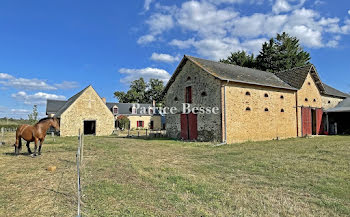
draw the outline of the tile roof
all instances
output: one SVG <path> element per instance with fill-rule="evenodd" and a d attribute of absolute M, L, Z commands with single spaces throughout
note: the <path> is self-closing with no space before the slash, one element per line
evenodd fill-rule
<path fill-rule="evenodd" d="M 342 92 L 324 83 L 323 84 L 323 85 L 325 89 L 324 93 L 325 95 L 334 96 L 342 98 L 350 97 L 350 95 Z"/>
<path fill-rule="evenodd" d="M 208 73 L 221 80 L 242 83 L 271 87 L 278 88 L 293 90 L 297 90 L 285 82 L 272 73 L 255 69 L 243 67 L 235 65 L 218 62 L 185 55 L 177 68 L 167 84 L 163 93 L 167 93 L 166 92 L 174 81 L 177 75 L 181 70 L 183 66 L 186 62 L 188 60 L 192 62 L 196 65 L 201 68 Z"/>
<path fill-rule="evenodd" d="M 111 109 L 115 106 L 119 107 L 118 108 L 118 115 L 144 115 L 146 116 L 150 114 L 141 114 L 141 109 L 143 108 L 147 109 L 147 113 L 149 107 L 153 107 L 152 104 L 138 104 L 140 105 L 140 109 L 138 109 L 136 114 L 132 114 L 132 110 L 131 109 L 133 105 L 138 103 L 115 103 L 107 102 L 106 104 L 108 108 L 109 108 L 111 112 L 113 110 Z M 156 114 L 158 113 L 156 109 Z"/>
<path fill-rule="evenodd" d="M 326 110 L 326 112 L 350 112 L 350 98 L 347 98 L 345 99 L 336 106 L 336 107 Z"/>

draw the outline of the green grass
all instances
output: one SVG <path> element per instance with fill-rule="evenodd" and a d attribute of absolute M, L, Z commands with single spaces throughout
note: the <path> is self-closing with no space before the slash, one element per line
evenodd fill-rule
<path fill-rule="evenodd" d="M 84 216 L 350 216 L 350 136 L 333 136 L 306 139 L 302 138 L 278 141 L 252 142 L 215 147 L 209 143 L 188 143 L 163 139 L 156 140 L 126 139 L 111 137 L 85 137 L 84 156 L 84 164 L 82 169 L 83 201 L 82 209 Z M 27 212 L 34 216 L 74 216 L 76 208 L 76 193 L 75 154 L 78 138 L 57 138 L 56 143 L 49 137 L 43 147 L 43 155 L 33 159 L 26 155 L 16 157 L 5 153 L 13 152 L 13 146 L 0 147 L 0 213 L 5 213 L 5 216 L 24 216 Z M 58 169 L 52 174 L 45 169 L 51 165 L 56 165 Z"/>

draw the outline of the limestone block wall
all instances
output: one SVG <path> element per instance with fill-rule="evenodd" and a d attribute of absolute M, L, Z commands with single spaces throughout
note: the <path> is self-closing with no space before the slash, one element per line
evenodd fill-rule
<path fill-rule="evenodd" d="M 185 103 L 185 97 L 186 87 L 191 86 L 192 90 L 192 101 L 191 108 L 200 106 L 205 107 L 216 107 L 219 109 L 217 114 L 198 114 L 197 119 L 198 141 L 222 141 L 221 116 L 221 91 L 220 89 L 221 81 L 201 69 L 190 61 L 187 61 L 181 70 L 176 79 L 170 87 L 165 97 L 165 105 L 168 107 L 177 107 L 177 114 L 166 114 L 166 127 L 167 133 L 170 138 L 174 138 L 181 139 L 181 124 L 180 117 L 183 110 L 183 103 Z"/>
<path fill-rule="evenodd" d="M 227 131 L 227 143 L 231 143 L 247 141 L 255 141 L 268 140 L 280 138 L 288 138 L 297 136 L 296 122 L 295 91 L 286 90 L 245 84 L 234 83 L 230 83 L 221 89 L 226 89 L 226 117 L 227 123 L 226 127 Z"/>
<path fill-rule="evenodd" d="M 130 129 L 137 129 L 137 121 L 144 121 L 144 125 L 143 129 L 150 129 L 150 122 L 153 121 L 154 125 L 154 130 L 160 130 L 161 128 L 161 116 L 157 115 L 153 116 L 149 115 L 150 116 L 143 116 L 134 115 L 130 116 L 127 116 L 130 122 Z"/>
<path fill-rule="evenodd" d="M 84 125 L 84 120 L 96 120 L 96 136 L 100 136 L 111 135 L 114 129 L 114 117 L 113 115 L 106 106 L 92 87 L 90 85 L 82 94 L 61 116 L 60 123 L 60 136 L 77 136 L 79 128 L 83 133 Z"/>
<path fill-rule="evenodd" d="M 315 82 L 309 72 L 302 86 L 298 91 L 297 93 L 298 109 L 298 128 L 299 132 L 298 135 L 301 136 L 302 131 L 301 126 L 302 128 L 301 110 L 300 106 L 311 107 L 318 108 L 322 108 L 323 104 L 322 102 L 322 98 Z"/>
<path fill-rule="evenodd" d="M 336 107 L 342 100 L 343 102 L 343 99 L 341 98 L 334 97 L 328 96 L 324 96 L 323 94 L 322 99 L 322 108 L 324 109 L 328 109 Z"/>

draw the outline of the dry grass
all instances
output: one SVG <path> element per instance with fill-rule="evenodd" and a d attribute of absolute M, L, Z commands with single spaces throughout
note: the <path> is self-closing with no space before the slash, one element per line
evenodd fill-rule
<path fill-rule="evenodd" d="M 168 140 L 125 139 L 110 137 L 85 137 L 83 176 L 83 212 L 85 216 L 350 216 L 350 137 L 344 136 L 293 139 L 288 140 L 238 144 L 215 147 L 208 143 L 186 143 Z M 59 138 L 54 144 L 49 137 L 43 148 L 43 155 L 34 159 L 26 155 L 12 156 L 13 146 L 0 147 L 0 193 L 0 210 L 1 216 L 74 216 L 76 208 L 76 193 L 75 155 L 77 138 Z M 57 172 L 51 173 L 45 169 L 51 165 L 57 166 Z"/>

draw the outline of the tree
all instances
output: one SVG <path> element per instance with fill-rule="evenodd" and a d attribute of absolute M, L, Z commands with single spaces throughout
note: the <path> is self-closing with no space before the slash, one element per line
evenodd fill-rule
<path fill-rule="evenodd" d="M 146 98 L 148 103 L 152 103 L 154 99 L 158 104 L 162 104 L 162 100 L 163 100 L 162 96 L 162 92 L 164 88 L 164 83 L 162 80 L 156 79 L 150 79 L 150 80 L 148 83 L 148 88 L 146 92 Z"/>
<path fill-rule="evenodd" d="M 245 67 L 254 68 L 256 63 L 255 62 L 255 58 L 253 54 L 250 55 L 244 51 L 239 51 L 231 53 L 231 56 L 228 56 L 227 59 L 221 59 L 220 62 L 231 64 L 232 64 Z"/>
<path fill-rule="evenodd" d="M 158 103 L 162 103 L 162 92 L 164 88 L 164 82 L 158 79 L 151 79 L 147 84 L 142 77 L 139 79 L 132 82 L 129 89 L 126 93 L 122 91 L 117 91 L 114 93 L 114 97 L 116 97 L 120 103 L 150 103 L 154 100 Z"/>
<path fill-rule="evenodd" d="M 37 105 L 35 105 L 34 104 L 32 113 L 28 115 L 29 120 L 32 121 L 33 121 L 33 122 L 38 120 L 38 114 Z"/>
<path fill-rule="evenodd" d="M 123 115 L 121 115 L 117 117 L 118 123 L 119 121 L 119 125 L 118 127 L 123 130 L 126 129 L 130 128 L 129 127 L 129 123 L 130 123 L 129 119 L 125 116 Z"/>
<path fill-rule="evenodd" d="M 221 62 L 238 65 L 240 66 L 259 69 L 265 71 L 276 72 L 285 70 L 309 64 L 310 58 L 311 60 L 309 52 L 304 51 L 296 37 L 289 36 L 287 33 L 283 32 L 282 34 L 277 34 L 276 38 L 272 38 L 267 42 L 264 43 L 261 50 L 259 54 L 256 58 L 252 55 L 247 54 L 245 51 L 240 51 L 233 53 L 225 59 L 219 60 Z"/>
<path fill-rule="evenodd" d="M 263 43 L 262 49 L 256 59 L 257 67 L 262 70 L 267 71 L 275 72 L 293 68 L 294 67 L 303 66 L 310 63 L 310 55 L 308 52 L 304 51 L 300 44 L 298 38 L 290 36 L 284 32 L 281 34 L 277 34 L 276 38 L 272 38 L 267 42 Z"/>

